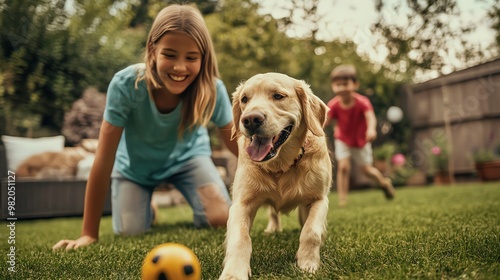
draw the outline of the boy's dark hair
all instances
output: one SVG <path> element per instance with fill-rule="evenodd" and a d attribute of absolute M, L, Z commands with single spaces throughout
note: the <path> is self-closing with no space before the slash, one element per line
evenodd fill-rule
<path fill-rule="evenodd" d="M 340 80 L 347 80 L 351 79 L 353 82 L 357 82 L 357 73 L 356 68 L 352 65 L 339 65 L 332 70 L 330 77 L 331 77 L 331 81 Z"/>

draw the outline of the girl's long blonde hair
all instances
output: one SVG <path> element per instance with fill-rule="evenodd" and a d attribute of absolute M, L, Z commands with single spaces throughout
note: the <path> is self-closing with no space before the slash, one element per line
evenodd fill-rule
<path fill-rule="evenodd" d="M 140 80 L 145 80 L 147 84 L 149 93 L 151 96 L 154 89 L 162 88 L 163 84 L 156 70 L 155 57 L 155 52 L 156 44 L 160 39 L 164 35 L 168 32 L 176 31 L 185 33 L 195 41 L 202 54 L 202 59 L 200 72 L 196 78 L 181 95 L 181 99 L 183 103 L 182 112 L 182 117 L 178 131 L 178 136 L 181 137 L 186 128 L 190 130 L 198 125 L 207 126 L 214 109 L 216 100 L 216 91 L 215 80 L 219 75 L 218 68 L 212 41 L 204 20 L 200 12 L 195 8 L 191 6 L 174 4 L 162 9 L 158 14 L 154 21 L 148 36 L 144 55 L 145 69 L 142 74 L 138 75 L 136 82 L 136 88 Z"/>

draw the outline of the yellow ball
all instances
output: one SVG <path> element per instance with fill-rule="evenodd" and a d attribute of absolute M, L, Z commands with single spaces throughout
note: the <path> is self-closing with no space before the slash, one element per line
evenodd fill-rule
<path fill-rule="evenodd" d="M 199 260 L 192 250 L 183 245 L 175 243 L 166 243 L 157 246 L 148 253 L 143 262 L 141 276 L 143 280 L 157 280 L 161 279 L 176 280 L 197 280 L 201 279 L 201 268 Z"/>

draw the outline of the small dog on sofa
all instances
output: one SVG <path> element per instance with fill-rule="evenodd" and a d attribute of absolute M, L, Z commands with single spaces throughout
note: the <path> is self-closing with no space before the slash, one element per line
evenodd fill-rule
<path fill-rule="evenodd" d="M 328 209 L 328 195 L 332 182 L 332 165 L 323 128 L 326 117 L 327 106 L 311 91 L 308 85 L 304 82 L 279 73 L 257 74 L 240 85 L 233 94 L 233 103 L 234 127 L 232 133 L 233 137 L 237 138 L 239 150 L 238 164 L 235 176 L 232 192 L 233 203 L 230 209 L 225 243 L 226 251 L 222 273 L 219 279 L 247 279 L 251 274 L 250 262 L 252 247 L 249 233 L 257 210 L 263 205 L 270 205 L 269 220 L 266 232 L 281 231 L 279 214 L 289 212 L 298 207 L 299 220 L 302 227 L 299 247 L 296 254 L 297 264 L 303 271 L 314 273 L 320 267 L 320 247 L 326 233 L 326 220 Z"/>
<path fill-rule="evenodd" d="M 33 155 L 24 160 L 18 167 L 15 174 L 19 177 L 30 177 L 39 179 L 46 178 L 74 178 L 77 172 L 77 167 L 79 162 L 89 156 L 92 155 L 95 150 L 96 142 L 97 140 L 90 139 L 82 142 L 81 146 L 75 147 L 66 147 L 62 152 L 45 152 Z"/>

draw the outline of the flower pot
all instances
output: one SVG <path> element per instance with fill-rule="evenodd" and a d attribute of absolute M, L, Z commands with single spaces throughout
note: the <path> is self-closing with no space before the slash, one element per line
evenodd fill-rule
<path fill-rule="evenodd" d="M 476 163 L 476 169 L 478 173 L 481 180 L 482 181 L 487 181 L 500 180 L 500 160 L 493 160 L 489 161 L 481 162 Z"/>
<path fill-rule="evenodd" d="M 439 185 L 446 185 L 451 183 L 450 180 L 450 176 L 448 172 L 446 171 L 439 171 L 434 174 L 434 184 Z"/>

